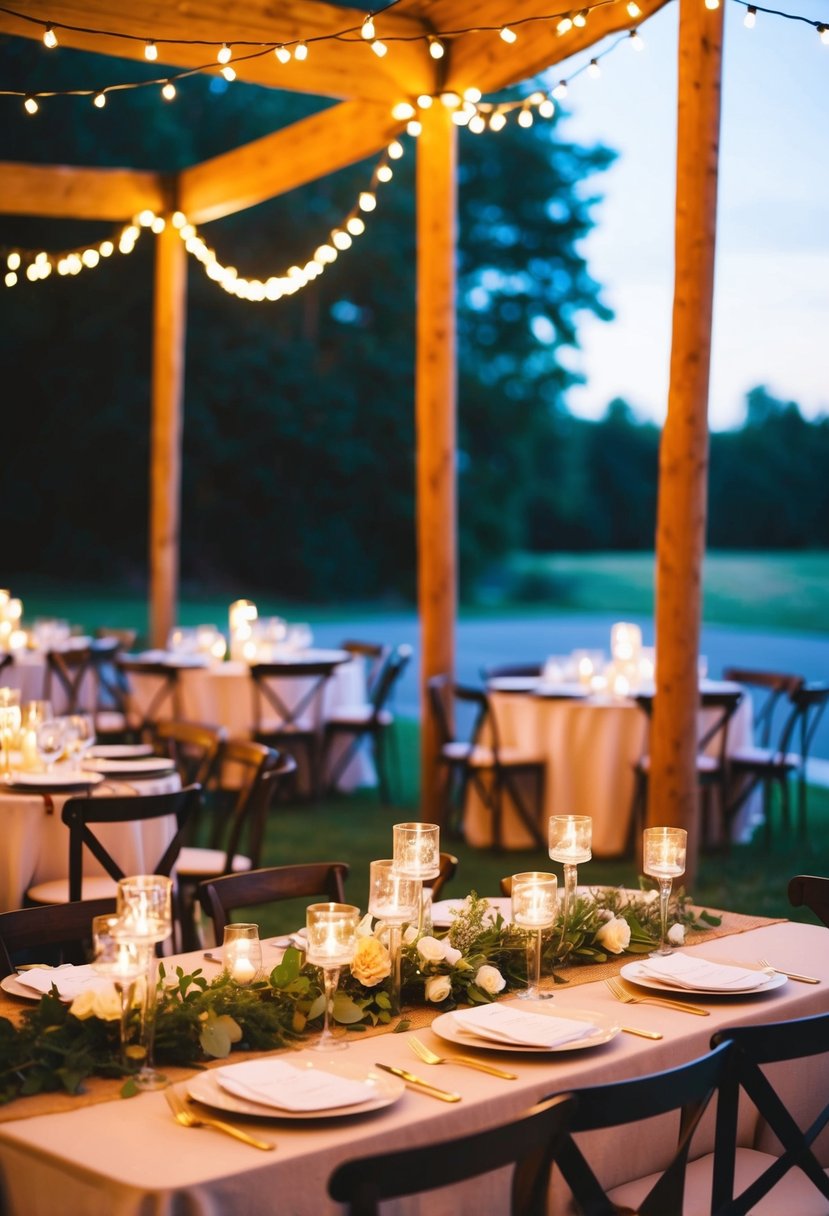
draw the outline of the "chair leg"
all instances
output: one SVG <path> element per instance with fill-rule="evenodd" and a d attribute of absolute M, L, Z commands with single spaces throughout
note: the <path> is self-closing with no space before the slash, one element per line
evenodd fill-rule
<path fill-rule="evenodd" d="M 381 802 L 386 807 L 392 805 L 392 799 L 385 753 L 384 735 L 385 733 L 382 729 L 372 734 L 373 753 Z"/>
<path fill-rule="evenodd" d="M 328 769 L 327 760 L 335 736 L 334 732 L 329 732 L 326 736 L 327 744 L 324 748 L 321 764 L 323 774 L 324 786 L 327 792 L 333 794 L 339 792 L 338 787 L 339 782 L 363 740 L 363 734 L 359 732 L 351 732 L 351 736 L 340 755 L 332 767 Z M 327 780 L 324 776 L 328 772 Z"/>

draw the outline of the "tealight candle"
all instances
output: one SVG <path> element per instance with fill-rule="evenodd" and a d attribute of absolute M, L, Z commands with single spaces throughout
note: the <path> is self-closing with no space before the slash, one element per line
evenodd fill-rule
<path fill-rule="evenodd" d="M 577 865 L 589 861 L 592 857 L 592 819 L 588 816 L 565 815 L 550 817 L 548 827 L 549 858 L 564 864 L 564 901 L 562 921 L 562 933 L 566 928 L 567 918 L 576 896 L 577 886 Z"/>
<path fill-rule="evenodd" d="M 306 912 L 307 962 L 319 966 L 323 970 L 325 1010 L 322 1036 L 313 1049 L 325 1051 L 338 1050 L 348 1046 L 345 1042 L 334 1037 L 329 1028 L 329 1011 L 338 982 L 340 968 L 352 961 L 357 941 L 357 931 L 360 921 L 360 910 L 355 906 L 332 902 L 309 905 Z"/>
<path fill-rule="evenodd" d="M 262 954 L 258 926 L 251 923 L 233 923 L 225 926 L 223 942 L 223 960 L 225 970 L 234 981 L 241 985 L 249 984 L 255 980 L 262 966 Z"/>
<path fill-rule="evenodd" d="M 643 872 L 658 880 L 660 891 L 660 917 L 661 927 L 660 944 L 653 954 L 659 956 L 671 953 L 667 927 L 668 905 L 673 879 L 684 873 L 687 847 L 687 833 L 685 829 L 669 827 L 646 828 L 643 834 Z"/>
<path fill-rule="evenodd" d="M 554 874 L 542 872 L 524 872 L 513 875 L 511 888 L 512 920 L 516 925 L 534 931 L 534 978 L 530 978 L 528 964 L 528 985 L 526 990 L 520 994 L 523 999 L 549 999 L 553 993 L 540 991 L 542 930 L 554 923 L 557 907 L 557 879 Z"/>

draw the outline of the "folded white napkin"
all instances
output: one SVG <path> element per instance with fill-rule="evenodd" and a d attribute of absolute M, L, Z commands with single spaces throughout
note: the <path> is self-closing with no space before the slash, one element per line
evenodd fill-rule
<path fill-rule="evenodd" d="M 639 963 L 639 975 L 679 988 L 707 991 L 738 991 L 755 989 L 769 978 L 764 972 L 734 965 L 717 963 L 680 952 L 668 956 L 649 958 Z"/>
<path fill-rule="evenodd" d="M 50 992 L 53 986 L 57 988 L 60 997 L 66 1000 L 73 1000 L 84 991 L 108 988 L 111 982 L 94 971 L 90 965 L 80 966 L 63 965 L 55 968 L 44 968 L 38 967 L 18 972 L 16 978 L 18 983 L 42 994 Z"/>
<path fill-rule="evenodd" d="M 452 1016 L 455 1023 L 462 1031 L 486 1039 L 502 1043 L 543 1048 L 550 1048 L 575 1040 L 590 1037 L 599 1033 L 599 1028 L 593 1023 L 557 1016 L 549 1016 L 525 1011 L 514 1005 L 493 1003 L 468 1010 L 455 1011 Z"/>
<path fill-rule="evenodd" d="M 338 1076 L 319 1068 L 296 1067 L 281 1059 L 260 1059 L 218 1069 L 215 1075 L 222 1088 L 238 1097 L 270 1107 L 293 1111 L 316 1111 L 360 1104 L 368 1101 L 377 1094 L 367 1082 Z"/>

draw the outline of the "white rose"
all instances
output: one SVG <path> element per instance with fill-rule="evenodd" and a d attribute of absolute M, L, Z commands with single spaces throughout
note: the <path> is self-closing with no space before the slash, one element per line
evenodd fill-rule
<path fill-rule="evenodd" d="M 428 1001 L 435 1003 L 439 1003 L 445 1000 L 451 994 L 451 982 L 448 976 L 435 976 L 427 979 L 425 986 L 425 996 Z"/>
<path fill-rule="evenodd" d="M 659 892 L 654 888 L 643 893 L 642 899 L 645 904 L 649 904 L 655 902 L 659 897 Z"/>
<path fill-rule="evenodd" d="M 121 1017 L 121 1001 L 113 986 L 97 989 L 88 989 L 77 996 L 73 1001 L 68 1012 L 80 1020 L 85 1020 L 91 1017 L 113 1022 Z"/>
<path fill-rule="evenodd" d="M 610 953 L 617 954 L 621 953 L 629 946 L 631 934 L 629 923 L 623 918 L 615 917 L 600 928 L 596 935 L 596 942 Z"/>
<path fill-rule="evenodd" d="M 441 941 L 429 935 L 421 937 L 417 944 L 417 950 L 423 960 L 432 963 L 444 961 L 444 946 Z"/>
<path fill-rule="evenodd" d="M 409 945 L 416 941 L 418 935 L 418 931 L 417 927 L 413 925 L 406 926 L 402 939 L 405 945 Z"/>
<path fill-rule="evenodd" d="M 371 913 L 366 913 L 360 922 L 357 928 L 356 935 L 359 937 L 369 937 L 373 936 L 373 931 L 372 924 L 373 918 Z"/>
<path fill-rule="evenodd" d="M 668 940 L 675 945 L 683 945 L 685 941 L 685 926 L 680 923 L 673 924 L 668 933 Z"/>
<path fill-rule="evenodd" d="M 449 965 L 454 967 L 462 958 L 462 952 L 452 947 L 447 939 L 444 939 L 444 958 Z"/>
<path fill-rule="evenodd" d="M 475 984 L 483 991 L 492 995 L 496 994 L 504 989 L 506 982 L 498 969 L 490 965 L 483 965 L 478 970 L 475 977 Z"/>

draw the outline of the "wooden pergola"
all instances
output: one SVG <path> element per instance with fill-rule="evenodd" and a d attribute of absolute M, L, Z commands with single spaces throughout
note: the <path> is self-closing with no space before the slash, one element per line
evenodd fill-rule
<path fill-rule="evenodd" d="M 199 68 L 212 59 L 201 40 L 218 47 L 231 38 L 264 45 L 310 43 L 308 60 L 280 65 L 271 54 L 233 60 L 240 81 L 334 98 L 339 103 L 280 131 L 182 171 L 173 182 L 162 173 L 13 163 L 0 164 L 0 213 L 82 220 L 126 221 L 146 208 L 166 217 L 178 208 L 197 226 L 255 205 L 377 153 L 402 129 L 391 108 L 398 102 L 476 86 L 486 95 L 519 83 L 613 34 L 637 26 L 669 0 L 639 0 L 640 14 L 632 18 L 625 0 L 608 0 L 589 11 L 587 23 L 560 34 L 550 0 L 480 0 L 472 12 L 459 0 L 404 0 L 374 17 L 378 35 L 391 49 L 380 59 L 359 35 L 367 12 L 304 0 L 272 6 L 267 0 L 203 1 L 197 6 L 99 0 L 51 0 L 47 8 L 22 0 L 16 16 L 0 12 L 0 33 L 39 40 L 48 22 L 59 32 L 61 45 L 99 54 L 143 61 L 145 40 L 155 38 L 162 63 L 179 70 Z M 695 756 L 698 652 L 707 486 L 708 402 L 717 181 L 723 10 L 706 8 L 703 0 L 679 0 L 675 277 L 669 399 L 660 452 L 655 621 L 658 654 L 657 697 L 652 724 L 648 822 L 684 826 L 689 830 L 689 876 L 693 878 L 698 842 Z M 421 687 L 432 674 L 453 670 L 457 589 L 455 453 L 456 377 L 455 269 L 457 128 L 444 105 L 421 110 L 422 132 L 417 141 L 416 458 L 418 598 L 422 637 Z M 158 239 L 154 290 L 150 542 L 151 633 L 161 643 L 174 622 L 178 592 L 179 514 L 187 253 L 178 235 L 169 223 Z M 435 741 L 429 715 L 424 712 L 421 762 L 424 818 L 434 816 Z M 447 54 L 437 61 L 429 54 L 429 35 L 465 30 L 444 39 Z M 497 33 L 506 24 L 523 35 L 507 47 Z M 356 32 L 344 40 L 331 35 L 350 27 Z"/>

